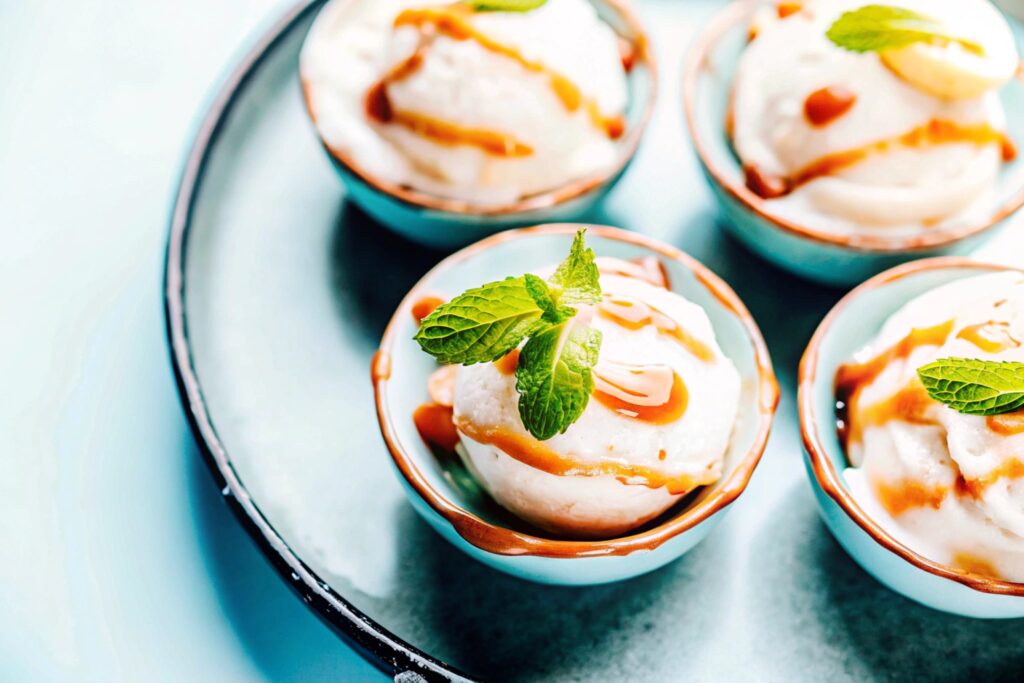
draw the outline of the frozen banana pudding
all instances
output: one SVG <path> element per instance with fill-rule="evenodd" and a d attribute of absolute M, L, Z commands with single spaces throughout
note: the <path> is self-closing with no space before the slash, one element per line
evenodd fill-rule
<path fill-rule="evenodd" d="M 618 142 L 626 133 L 627 71 L 634 54 L 586 0 L 425 2 L 421 0 L 334 0 L 325 7 L 311 29 L 302 52 L 300 70 L 307 102 L 320 136 L 333 155 L 372 178 L 437 197 L 484 207 L 504 205 L 612 170 L 621 162 Z"/>
<path fill-rule="evenodd" d="M 665 275 L 656 261 L 635 262 L 596 257 L 584 244 L 582 231 L 575 239 L 569 257 L 555 269 L 483 285 L 442 304 L 435 298 L 413 308 L 415 316 L 423 316 L 416 338 L 422 348 L 442 364 L 428 386 L 431 401 L 417 409 L 414 420 L 423 439 L 440 451 L 456 451 L 475 480 L 502 506 L 533 525 L 565 538 L 607 538 L 628 532 L 663 513 L 689 493 L 718 481 L 739 409 L 741 377 L 719 346 L 705 310 L 668 289 Z"/>
<path fill-rule="evenodd" d="M 843 473 L 853 495 L 866 513 L 901 543 L 924 557 L 960 570 L 1006 581 L 1024 582 L 1024 308 L 1024 273 L 1008 271 L 966 278 L 934 289 L 911 301 L 889 318 L 874 341 L 839 369 L 836 380 L 840 433 L 851 466 Z"/>
<path fill-rule="evenodd" d="M 810 0 L 769 5 L 755 17 L 733 81 L 728 131 L 744 170 L 748 189 L 764 200 L 763 210 L 779 219 L 840 235 L 910 235 L 985 219 L 993 213 L 997 180 L 1004 162 L 1012 160 L 1017 152 L 1006 134 L 1006 116 L 997 91 L 1013 77 L 1019 62 L 1014 36 L 1003 15 L 987 0 L 899 0 L 882 4 L 853 0 Z"/>

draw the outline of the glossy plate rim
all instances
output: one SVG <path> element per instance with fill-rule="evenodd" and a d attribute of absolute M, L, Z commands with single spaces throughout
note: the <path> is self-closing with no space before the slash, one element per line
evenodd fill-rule
<path fill-rule="evenodd" d="M 360 655 L 387 674 L 398 677 L 407 672 L 429 680 L 470 680 L 466 673 L 423 652 L 386 629 L 335 591 L 299 558 L 261 512 L 235 470 L 232 461 L 211 420 L 192 357 L 184 299 L 185 257 L 194 205 L 203 181 L 206 165 L 238 98 L 253 74 L 288 33 L 322 5 L 324 0 L 302 0 L 290 6 L 252 41 L 214 89 L 195 126 L 172 199 L 169 232 L 164 259 L 163 300 L 166 336 L 178 395 L 196 445 L 230 509 L 276 571 L 312 611 Z"/>

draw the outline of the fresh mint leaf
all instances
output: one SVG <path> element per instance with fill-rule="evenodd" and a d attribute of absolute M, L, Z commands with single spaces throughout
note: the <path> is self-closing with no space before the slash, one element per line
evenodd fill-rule
<path fill-rule="evenodd" d="M 547 0 L 465 0 L 472 7 L 474 11 L 493 11 L 524 12 L 536 9 L 546 4 Z"/>
<path fill-rule="evenodd" d="M 938 21 L 928 16 L 909 9 L 887 5 L 867 5 L 843 14 L 829 28 L 826 35 L 833 43 L 842 48 L 859 53 L 898 49 L 919 42 L 927 42 L 943 44 L 957 43 L 975 54 L 984 55 L 984 48 L 976 42 L 953 35 Z"/>
<path fill-rule="evenodd" d="M 597 363 L 601 341 L 601 333 L 597 330 L 570 320 L 531 336 L 521 351 L 516 372 L 516 389 L 520 395 L 519 412 L 525 427 L 536 438 L 543 441 L 564 432 L 580 417 L 587 405 L 594 386 L 591 370 Z"/>
<path fill-rule="evenodd" d="M 946 358 L 920 367 L 917 373 L 929 395 L 934 399 L 963 414 L 988 416 L 1012 412 L 1024 407 L 1024 363 L 1012 362 L 1000 362 L 960 358 Z"/>
<path fill-rule="evenodd" d="M 528 291 L 523 276 L 491 283 L 469 290 L 439 307 L 421 322 L 420 328 L 414 338 L 424 350 L 442 364 L 455 364 L 468 365 L 496 360 L 517 347 L 538 325 L 544 312 Z"/>
<path fill-rule="evenodd" d="M 573 317 L 577 313 L 576 309 L 568 306 L 561 306 L 548 284 L 541 278 L 535 275 L 529 274 L 524 276 L 526 289 L 543 312 L 542 320 L 550 324 L 556 325 Z"/>
<path fill-rule="evenodd" d="M 601 301 L 600 274 L 595 262 L 594 251 L 585 245 L 585 228 L 576 233 L 568 256 L 558 267 L 550 280 L 551 284 L 561 290 L 557 298 L 559 303 L 564 305 L 579 304 L 596 304 Z"/>

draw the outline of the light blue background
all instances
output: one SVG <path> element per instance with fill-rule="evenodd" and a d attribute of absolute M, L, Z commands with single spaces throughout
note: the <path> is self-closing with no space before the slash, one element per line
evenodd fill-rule
<path fill-rule="evenodd" d="M 270 0 L 236 0 L 115 3 L 92 0 L 59 3 L 0 0 L 0 438 L 0 680 L 386 680 L 329 632 L 280 581 L 224 505 L 194 447 L 178 402 L 165 348 L 161 303 L 161 270 L 169 200 L 194 119 L 219 74 L 251 34 L 284 7 Z"/>

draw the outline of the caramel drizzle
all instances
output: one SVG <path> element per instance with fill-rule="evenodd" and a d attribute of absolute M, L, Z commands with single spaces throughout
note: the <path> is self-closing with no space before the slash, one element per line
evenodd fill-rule
<path fill-rule="evenodd" d="M 860 363 L 847 363 L 838 368 L 835 383 L 839 436 L 847 451 L 850 443 L 860 442 L 863 430 L 851 417 L 860 418 L 859 399 L 863 388 L 872 382 L 894 361 L 907 359 L 916 349 L 927 346 L 941 346 L 947 341 L 953 329 L 954 321 L 950 320 L 928 328 L 914 328 L 900 341 L 867 361 Z"/>
<path fill-rule="evenodd" d="M 683 475 L 669 476 L 645 466 L 606 460 L 595 462 L 583 462 L 571 457 L 559 454 L 527 434 L 520 434 L 498 427 L 483 427 L 475 425 L 463 418 L 456 418 L 456 426 L 460 432 L 476 442 L 497 448 L 523 464 L 556 476 L 576 476 L 593 477 L 610 475 L 624 485 L 640 485 L 655 489 L 665 487 L 670 495 L 681 495 L 718 480 L 718 473 L 709 473 L 702 477 Z"/>
<path fill-rule="evenodd" d="M 983 351 L 990 353 L 997 353 L 1022 346 L 1021 342 L 1012 336 L 1009 324 L 1005 322 L 989 321 L 990 322 L 967 326 L 958 333 L 957 338 L 967 341 Z"/>
<path fill-rule="evenodd" d="M 445 453 L 454 453 L 456 446 L 459 442 L 459 435 L 454 423 L 452 407 L 430 402 L 418 406 L 413 414 L 413 422 L 421 438 L 429 447 L 433 447 Z"/>
<path fill-rule="evenodd" d="M 827 126 L 843 116 L 853 107 L 857 100 L 856 94 L 840 86 L 830 86 L 812 92 L 805 101 L 804 108 L 805 117 L 811 125 L 819 128 Z"/>
<path fill-rule="evenodd" d="M 928 486 L 922 483 L 910 480 L 905 481 L 895 484 L 874 480 L 872 486 L 881 505 L 893 516 L 898 516 L 912 509 L 927 507 L 934 509 L 940 508 L 948 492 L 948 488 L 942 485 Z"/>
<path fill-rule="evenodd" d="M 764 199 L 772 199 L 787 195 L 802 186 L 820 178 L 829 176 L 863 161 L 873 155 L 884 153 L 897 145 L 915 148 L 944 144 L 973 144 L 979 146 L 994 144 L 1000 145 L 1004 160 L 1012 160 L 1015 153 L 1012 143 L 1005 133 L 987 124 L 964 125 L 950 120 L 934 119 L 929 122 L 897 137 L 873 142 L 863 146 L 826 155 L 810 164 L 787 179 L 765 174 L 755 167 L 749 165 L 744 168 L 747 188 Z"/>
<path fill-rule="evenodd" d="M 514 375 L 517 368 L 520 353 L 519 349 L 515 349 L 504 355 L 504 356 L 494 363 L 495 366 L 501 374 L 508 376 Z"/>
<path fill-rule="evenodd" d="M 997 434 L 1004 436 L 1011 436 L 1024 434 L 1024 411 L 1019 411 L 1008 413 L 986 417 L 986 425 L 989 430 Z"/>
<path fill-rule="evenodd" d="M 601 112 L 595 99 L 584 96 L 578 87 L 566 77 L 536 61 L 528 59 L 515 48 L 497 41 L 476 29 L 470 21 L 473 11 L 471 5 L 456 3 L 448 6 L 406 9 L 394 19 L 394 27 L 414 26 L 423 33 L 421 44 L 411 56 L 391 69 L 384 77 L 370 88 L 366 96 L 366 109 L 368 117 L 378 122 L 402 125 L 417 134 L 444 145 L 466 145 L 475 147 L 490 155 L 500 157 L 524 157 L 533 154 L 533 149 L 510 134 L 482 129 L 468 128 L 419 113 L 396 111 L 391 105 L 387 93 L 388 86 L 410 77 L 421 68 L 426 51 L 436 36 L 443 35 L 457 41 L 472 40 L 485 49 L 513 60 L 528 71 L 546 76 L 552 91 L 568 112 L 572 113 L 583 109 L 593 124 L 612 140 L 620 138 L 626 132 L 624 115 L 606 117 Z"/>
<path fill-rule="evenodd" d="M 993 564 L 987 560 L 967 552 L 955 552 L 952 557 L 951 564 L 954 568 L 970 573 L 997 579 L 1002 578 L 999 572 Z"/>
<path fill-rule="evenodd" d="M 444 299 L 440 297 L 432 295 L 427 295 L 414 302 L 411 308 L 411 314 L 416 322 L 420 323 L 440 306 L 445 303 Z"/>
<path fill-rule="evenodd" d="M 674 320 L 650 304 L 630 297 L 605 294 L 597 310 L 599 315 L 628 330 L 637 330 L 650 326 L 655 327 L 658 332 L 671 338 L 682 346 L 690 353 L 704 363 L 715 363 L 715 354 L 709 346 L 695 337 Z M 629 319 L 616 312 L 614 307 L 639 308 L 637 319 Z"/>
<path fill-rule="evenodd" d="M 609 409 L 623 416 L 658 425 L 669 424 L 678 420 L 685 414 L 689 400 L 689 392 L 683 380 L 677 373 L 673 373 L 673 379 L 668 399 L 664 404 L 653 406 L 639 405 L 596 389 L 592 395 L 597 401 Z M 627 388 L 617 385 L 613 385 L 617 389 L 627 394 L 631 393 Z M 611 383 L 606 378 L 604 381 Z"/>

